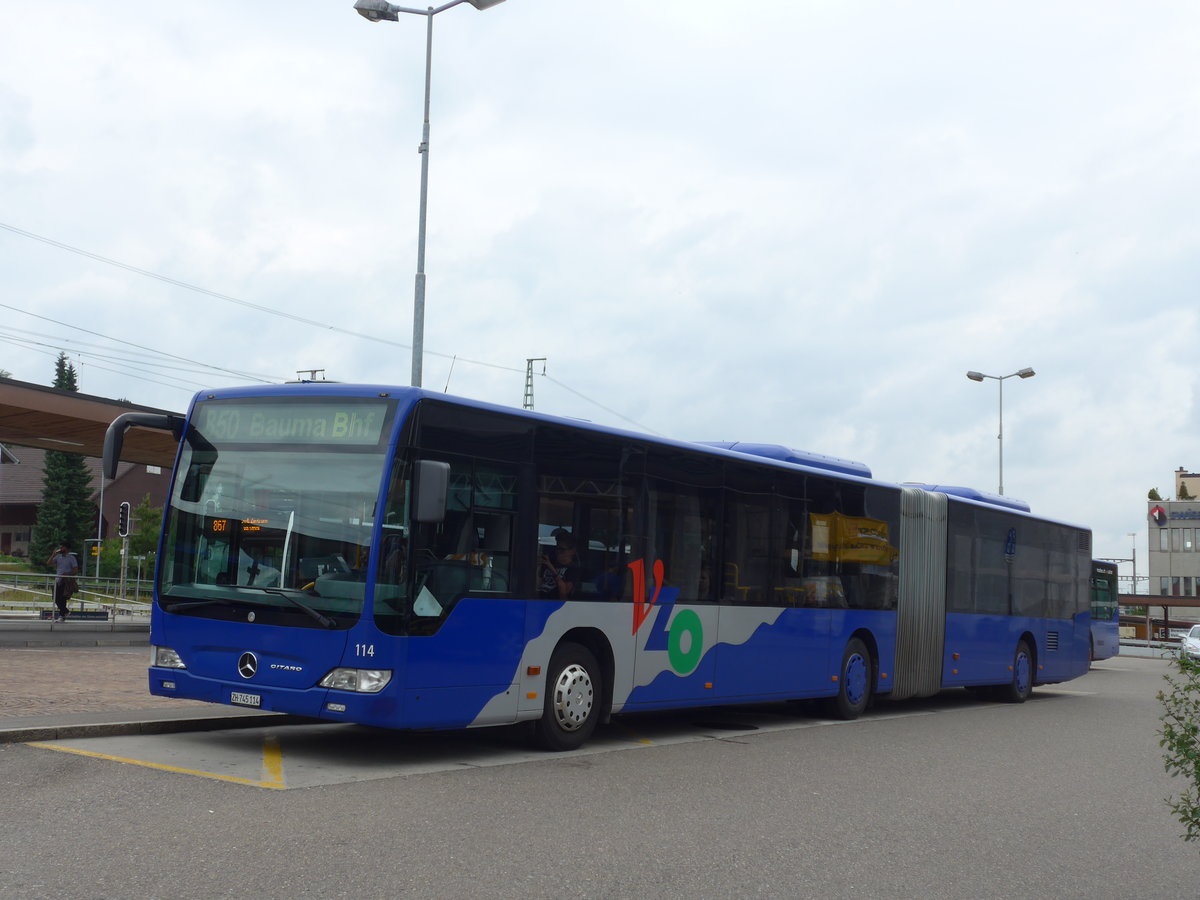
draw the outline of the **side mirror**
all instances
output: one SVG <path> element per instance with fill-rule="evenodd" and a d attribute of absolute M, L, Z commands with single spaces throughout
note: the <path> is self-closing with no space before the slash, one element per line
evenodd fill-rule
<path fill-rule="evenodd" d="M 102 466 L 104 477 L 111 480 L 115 477 L 122 450 L 125 431 L 130 427 L 135 426 L 172 432 L 177 441 L 182 435 L 184 421 L 182 417 L 170 414 L 125 413 L 113 420 L 106 431 L 103 448 L 103 461 Z"/>
<path fill-rule="evenodd" d="M 450 473 L 450 464 L 445 462 L 429 460 L 418 460 L 415 465 L 413 484 L 414 492 L 412 503 L 413 518 L 414 522 L 439 523 L 445 519 Z"/>

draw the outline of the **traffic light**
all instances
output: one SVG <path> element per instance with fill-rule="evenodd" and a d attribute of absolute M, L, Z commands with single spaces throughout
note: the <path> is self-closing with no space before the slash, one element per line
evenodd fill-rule
<path fill-rule="evenodd" d="M 125 537 L 129 535 L 131 506 L 129 501 L 124 501 L 119 505 L 118 526 L 118 533 L 120 537 Z"/>

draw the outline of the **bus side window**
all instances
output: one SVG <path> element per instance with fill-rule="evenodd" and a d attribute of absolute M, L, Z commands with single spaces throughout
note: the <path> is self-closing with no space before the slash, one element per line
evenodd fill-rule
<path fill-rule="evenodd" d="M 728 601 L 737 604 L 762 606 L 768 604 L 771 592 L 770 527 L 771 511 L 768 499 L 762 495 L 740 493 L 731 490 L 726 493 L 725 548 L 726 552 L 725 593 Z"/>

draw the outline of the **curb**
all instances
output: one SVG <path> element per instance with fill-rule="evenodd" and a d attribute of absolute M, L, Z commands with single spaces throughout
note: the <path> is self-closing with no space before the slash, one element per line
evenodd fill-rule
<path fill-rule="evenodd" d="M 145 647 L 149 645 L 148 635 L 128 637 L 90 637 L 72 636 L 41 638 L 36 637 L 18 638 L 0 635 L 0 648 L 18 648 L 27 649 L 68 647 L 86 649 L 90 647 L 126 646 Z"/>
<path fill-rule="evenodd" d="M 49 648 L 68 647 L 145 646 L 149 644 L 149 624 L 117 622 L 103 623 L 82 621 L 56 624 L 48 622 L 20 622 L 3 619 L 0 623 L 0 648 Z"/>
<path fill-rule="evenodd" d="M 329 724 L 321 720 L 275 713 L 257 715 L 235 716 L 201 716 L 181 719 L 121 721 L 97 724 L 56 724 L 34 725 L 5 729 L 0 724 L 0 744 L 58 740 L 66 739 L 168 733 L 309 724 Z"/>

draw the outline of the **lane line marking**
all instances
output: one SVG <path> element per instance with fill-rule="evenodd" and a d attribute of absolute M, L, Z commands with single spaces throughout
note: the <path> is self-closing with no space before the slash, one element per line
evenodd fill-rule
<path fill-rule="evenodd" d="M 159 770 L 173 773 L 190 775 L 263 788 L 286 789 L 286 785 L 282 781 L 280 764 L 280 781 L 261 781 L 214 773 L 106 754 L 82 749 L 37 742 L 28 742 L 26 746 L 50 750 Z"/>

